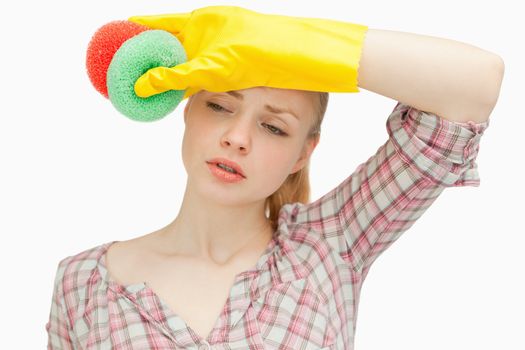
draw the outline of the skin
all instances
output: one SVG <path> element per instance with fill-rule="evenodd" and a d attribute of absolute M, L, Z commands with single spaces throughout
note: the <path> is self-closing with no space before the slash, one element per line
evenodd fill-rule
<path fill-rule="evenodd" d="M 404 103 L 424 111 L 432 112 L 445 119 L 455 122 L 472 122 L 479 123 L 487 121 L 498 99 L 505 68 L 502 58 L 496 54 L 469 44 L 449 39 L 411 33 L 370 28 L 366 35 L 358 72 L 358 86 L 365 89 Z"/>
<path fill-rule="evenodd" d="M 314 94 L 306 91 L 256 87 L 235 91 L 243 95 L 242 100 L 223 92 L 217 93 L 202 90 L 189 98 L 184 110 L 185 131 L 182 148 L 183 162 L 188 175 L 186 189 L 179 214 L 174 221 L 155 234 L 156 247 L 166 256 L 182 256 L 200 260 L 214 266 L 239 265 L 239 260 L 252 260 L 262 253 L 272 237 L 271 225 L 264 215 L 264 200 L 278 189 L 290 174 L 298 171 L 306 164 L 319 141 L 319 137 L 310 140 L 306 137 L 312 124 L 315 99 Z M 237 183 L 224 183 L 211 174 L 206 161 L 216 157 L 224 157 L 239 163 L 247 179 Z M 264 109 L 265 103 L 294 111 L 298 118 L 286 113 L 274 114 Z M 276 127 L 288 135 L 280 137 Z M 210 107 L 210 102 L 222 107 Z"/>

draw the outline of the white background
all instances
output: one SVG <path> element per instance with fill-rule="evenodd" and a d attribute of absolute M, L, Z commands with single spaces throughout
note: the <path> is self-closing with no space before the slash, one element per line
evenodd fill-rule
<path fill-rule="evenodd" d="M 1 349 L 43 349 L 48 342 L 44 324 L 48 321 L 55 270 L 60 259 L 112 240 L 125 240 L 154 231 L 170 222 L 177 215 L 187 177 L 179 154 L 184 126 L 182 116 L 185 101 L 169 116 L 154 123 L 133 122 L 120 114 L 92 87 L 85 70 L 85 51 L 92 34 L 105 23 L 135 15 L 184 12 L 212 4 L 237 5 L 268 13 L 336 19 L 363 24 L 373 28 L 410 32 L 459 40 L 496 53 L 505 59 L 506 70 L 499 101 L 491 116 L 491 124 L 482 139 L 477 160 L 482 186 L 446 189 L 429 210 L 406 233 L 375 262 L 362 288 L 355 344 L 357 350 L 398 349 L 525 349 L 524 227 L 523 147 L 525 120 L 522 107 L 524 68 L 522 13 L 511 1 L 480 2 L 451 0 L 429 1 L 261 1 L 40 1 L 3 4 L 1 21 L 0 198 L 2 336 Z M 312 156 L 312 200 L 321 197 L 348 176 L 387 140 L 386 120 L 397 101 L 363 89 L 358 94 L 331 94 L 320 143 Z"/>

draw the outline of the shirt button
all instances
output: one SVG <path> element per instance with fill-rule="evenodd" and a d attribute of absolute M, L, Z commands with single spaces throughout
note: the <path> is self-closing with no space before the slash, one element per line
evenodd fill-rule
<path fill-rule="evenodd" d="M 206 342 L 206 343 L 201 344 L 198 349 L 201 350 L 208 350 L 210 349 L 210 345 Z"/>

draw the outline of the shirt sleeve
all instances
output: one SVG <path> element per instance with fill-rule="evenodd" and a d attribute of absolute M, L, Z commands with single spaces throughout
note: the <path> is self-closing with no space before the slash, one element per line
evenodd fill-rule
<path fill-rule="evenodd" d="M 446 187 L 479 186 L 480 182 L 476 161 L 480 139 L 489 122 L 477 123 L 470 121 L 466 123 L 452 122 L 431 113 L 422 111 L 402 103 L 398 102 L 386 123 L 389 139 L 367 161 L 359 165 L 356 170 L 339 185 L 316 201 L 306 205 L 300 204 L 295 213 L 296 222 L 310 226 L 322 234 L 333 248 L 358 272 L 366 273 L 373 261 L 419 219 Z"/>
<path fill-rule="evenodd" d="M 70 328 L 65 310 L 64 301 L 62 290 L 62 283 L 64 271 L 62 260 L 58 266 L 55 277 L 54 286 L 49 317 L 49 319 L 45 326 L 48 334 L 48 343 L 47 350 L 62 349 L 74 349 L 72 341 L 70 337 Z"/>

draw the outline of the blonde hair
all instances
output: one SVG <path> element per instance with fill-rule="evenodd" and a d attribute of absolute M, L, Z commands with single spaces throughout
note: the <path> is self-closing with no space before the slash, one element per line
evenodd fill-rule
<path fill-rule="evenodd" d="M 266 198 L 264 207 L 266 214 L 272 225 L 274 232 L 277 228 L 279 211 L 283 205 L 289 203 L 300 202 L 305 204 L 310 202 L 309 164 L 311 160 L 308 160 L 305 166 L 298 171 L 289 175 L 280 187 L 273 194 Z M 318 96 L 317 101 L 310 130 L 305 142 L 320 136 L 321 126 L 327 106 L 329 98 L 329 93 L 325 92 L 310 92 Z"/>

